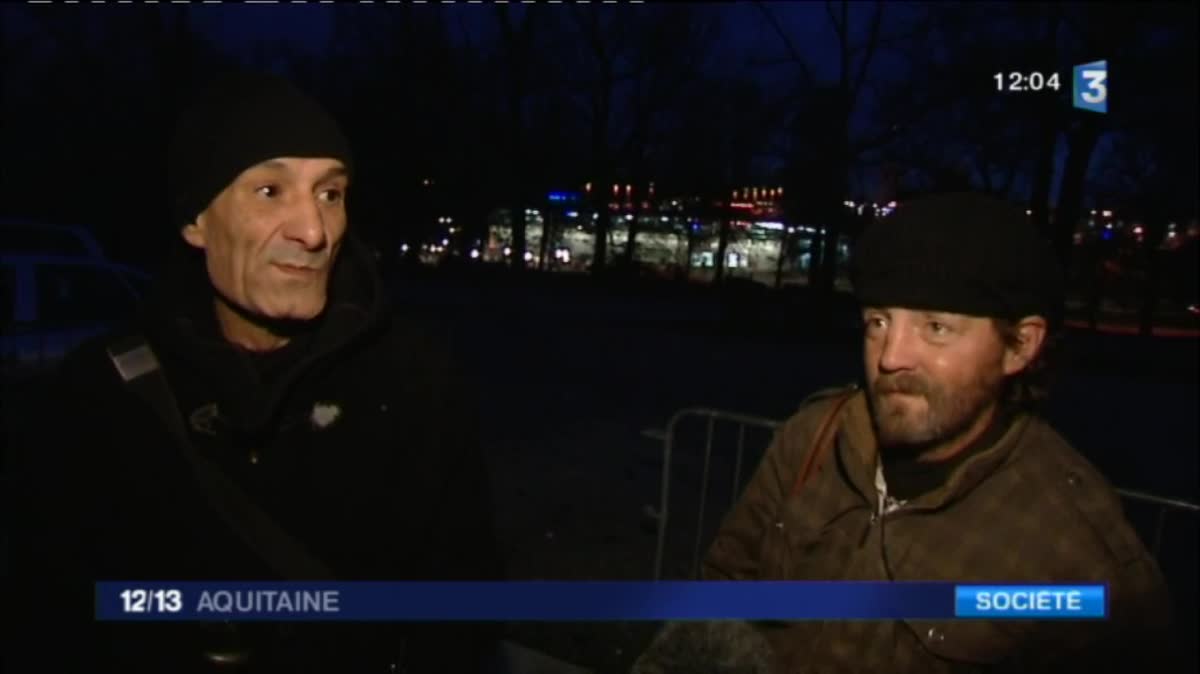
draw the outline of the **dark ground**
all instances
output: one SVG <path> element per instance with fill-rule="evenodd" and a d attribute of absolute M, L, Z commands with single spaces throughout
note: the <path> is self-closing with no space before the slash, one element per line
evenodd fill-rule
<path fill-rule="evenodd" d="M 641 435 L 645 429 L 663 427 L 673 411 L 690 406 L 721 408 L 774 419 L 786 418 L 808 393 L 854 380 L 858 366 L 857 318 L 852 303 L 843 301 L 819 314 L 801 291 L 780 299 L 745 287 L 730 295 L 672 290 L 661 284 L 615 284 L 602 290 L 584 280 L 532 276 L 524 282 L 483 277 L 450 279 L 421 274 L 400 279 L 393 286 L 401 303 L 454 324 L 483 392 L 486 442 L 497 491 L 497 522 L 513 577 L 552 579 L 643 579 L 652 576 L 655 528 L 645 510 L 658 508 L 662 445 Z M 1136 337 L 1076 333 L 1069 335 L 1069 371 L 1059 383 L 1049 415 L 1053 423 L 1118 486 L 1197 501 L 1197 341 L 1156 339 L 1147 350 Z M 658 625 L 630 624 L 525 624 L 512 627 L 513 639 L 599 671 L 626 671 Z M 1167 522 L 1163 566 L 1177 588 L 1182 612 L 1192 626 L 1196 620 L 1196 517 L 1177 516 Z M 690 558 L 699 475 L 699 445 L 684 445 L 677 467 L 681 500 L 671 505 L 682 534 L 670 538 L 666 575 L 683 576 Z M 725 435 L 714 450 L 725 457 L 711 468 L 714 478 L 728 479 L 735 436 Z M 747 435 L 747 469 L 766 444 L 767 435 Z M 1134 506 L 1129 516 L 1150 533 L 1155 512 Z M 718 500 L 708 520 L 711 527 L 723 503 Z"/>

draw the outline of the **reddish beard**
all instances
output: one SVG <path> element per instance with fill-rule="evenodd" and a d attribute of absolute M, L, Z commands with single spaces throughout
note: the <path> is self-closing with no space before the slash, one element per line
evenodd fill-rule
<path fill-rule="evenodd" d="M 871 413 L 879 446 L 897 451 L 918 451 L 950 440 L 966 432 L 999 397 L 1003 387 L 1003 374 L 988 370 L 982 370 L 965 383 L 958 386 L 939 384 L 912 373 L 879 376 L 870 391 Z M 921 399 L 923 405 L 911 398 L 898 398 L 888 394 L 903 394 Z"/>

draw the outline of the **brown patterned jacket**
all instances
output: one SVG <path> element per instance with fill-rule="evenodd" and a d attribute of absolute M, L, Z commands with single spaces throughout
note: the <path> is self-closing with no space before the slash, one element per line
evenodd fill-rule
<path fill-rule="evenodd" d="M 1109 621 L 840 621 L 759 624 L 775 652 L 775 671 L 796 674 L 814 672 L 961 672 L 1162 671 L 1152 660 L 1165 657 L 1158 647 L 1166 632 L 1170 605 L 1159 568 L 1124 517 L 1119 498 L 1102 475 L 1041 419 L 1019 413 L 997 442 L 955 468 L 946 485 L 883 515 L 876 483 L 876 446 L 864 392 L 850 388 L 814 395 L 780 428 L 740 500 L 724 520 L 702 564 L 701 578 L 721 580 L 920 580 L 970 582 L 1105 582 L 1109 584 Z M 845 403 L 830 427 L 833 444 L 798 491 L 792 492 L 820 426 L 841 398 Z"/>

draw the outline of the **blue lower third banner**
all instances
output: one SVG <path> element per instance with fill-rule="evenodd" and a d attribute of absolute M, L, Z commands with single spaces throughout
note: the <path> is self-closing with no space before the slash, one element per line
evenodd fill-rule
<path fill-rule="evenodd" d="M 96 619 L 104 621 L 174 620 L 191 621 L 240 620 L 297 621 L 572 621 L 753 620 L 863 620 L 989 618 L 1106 618 L 1104 585 L 997 586 L 967 586 L 939 582 L 663 581 L 653 582 L 563 581 L 439 582 L 104 582 L 96 583 Z"/>

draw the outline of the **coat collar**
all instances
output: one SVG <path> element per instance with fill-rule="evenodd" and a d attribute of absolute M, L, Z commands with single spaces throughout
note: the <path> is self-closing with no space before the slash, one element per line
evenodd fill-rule
<path fill-rule="evenodd" d="M 387 299 L 371 257 L 355 238 L 348 235 L 331 278 L 328 305 L 322 317 L 314 322 L 311 333 L 296 337 L 298 352 L 270 386 L 264 386 L 248 356 L 220 336 L 213 308 L 213 291 L 201 258 L 192 251 L 177 251 L 176 263 L 158 279 L 157 294 L 147 307 L 142 322 L 155 347 L 191 371 L 190 377 L 204 379 L 196 395 L 207 396 L 196 404 L 215 402 L 226 420 L 243 435 L 258 438 L 270 433 L 286 400 L 301 380 L 330 365 L 336 355 L 347 351 L 358 341 L 385 325 L 389 316 Z"/>
<path fill-rule="evenodd" d="M 905 510 L 936 510 L 963 498 L 1010 459 L 1031 421 L 1029 413 L 1019 412 L 1009 417 L 1008 426 L 992 444 L 965 461 L 951 472 L 946 484 L 935 490 L 912 499 L 906 506 Z M 836 447 L 839 461 L 850 484 L 867 501 L 878 509 L 878 494 L 875 483 L 878 460 L 878 448 L 865 391 L 860 390 L 846 405 L 839 428 Z"/>

